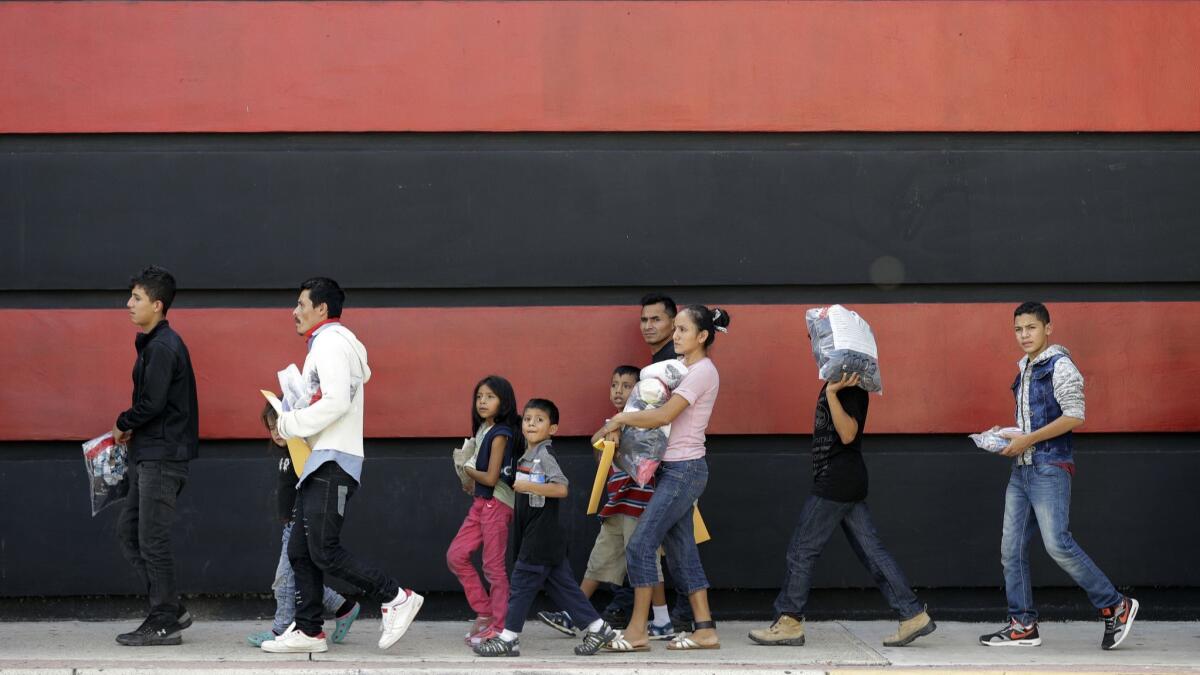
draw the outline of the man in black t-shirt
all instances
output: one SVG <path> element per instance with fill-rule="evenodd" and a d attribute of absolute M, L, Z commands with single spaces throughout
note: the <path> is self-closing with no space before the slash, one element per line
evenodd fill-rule
<path fill-rule="evenodd" d="M 867 392 L 858 387 L 860 377 L 855 373 L 824 385 L 818 397 L 813 429 L 813 487 L 793 534 L 787 555 L 787 568 L 783 584 L 775 603 L 777 619 L 769 628 L 750 631 L 750 640 L 763 645 L 803 645 L 805 641 L 803 614 L 812 582 L 813 567 L 836 528 L 840 525 L 857 557 L 870 572 L 890 605 L 901 617 L 899 631 L 882 641 L 885 646 L 902 646 L 935 630 L 936 626 L 912 591 L 905 576 L 879 538 L 865 501 L 868 490 L 868 476 L 861 452 L 862 437 L 869 404 Z"/>

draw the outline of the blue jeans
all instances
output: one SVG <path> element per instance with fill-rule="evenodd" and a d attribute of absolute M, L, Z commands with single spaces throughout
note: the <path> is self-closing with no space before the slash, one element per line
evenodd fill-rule
<path fill-rule="evenodd" d="M 636 588 L 652 586 L 659 582 L 656 561 L 658 548 L 662 546 L 678 589 L 688 595 L 709 587 L 700 559 L 694 535 L 693 520 L 694 505 L 704 491 L 708 476 L 708 468 L 705 458 L 692 460 L 662 463 L 658 471 L 655 492 L 638 521 L 638 525 L 626 546 L 627 574 L 630 585 Z"/>
<path fill-rule="evenodd" d="M 1001 550 L 1009 615 L 1024 625 L 1030 625 L 1039 618 L 1033 602 L 1028 547 L 1035 531 L 1040 531 L 1045 548 L 1050 557 L 1085 590 L 1092 604 L 1098 609 L 1113 606 L 1122 601 L 1122 596 L 1108 579 L 1075 541 L 1068 530 L 1071 487 L 1071 477 L 1064 468 L 1050 464 L 1014 465 L 1006 493 Z"/>
<path fill-rule="evenodd" d="M 297 606 L 294 574 L 287 553 L 294 521 L 285 525 L 283 529 L 281 551 L 272 587 L 277 603 L 273 626 L 273 631 L 281 635 L 294 620 Z M 335 614 L 345 601 L 345 598 L 326 585 L 323 596 L 323 605 L 327 613 Z"/>
<path fill-rule="evenodd" d="M 520 633 L 539 590 L 544 590 L 556 606 L 567 612 L 574 624 L 583 629 L 600 618 L 588 599 L 584 596 L 567 560 L 565 559 L 555 566 L 537 565 L 519 560 L 515 562 L 511 576 L 507 615 L 505 621 L 505 629 Z"/>
<path fill-rule="evenodd" d="M 876 530 L 865 502 L 839 502 L 811 495 L 805 503 L 790 542 L 787 557 L 787 568 L 783 584 L 774 606 L 777 615 L 788 614 L 801 618 L 807 602 L 812 580 L 812 572 L 816 561 L 839 524 L 857 558 L 870 572 L 889 605 L 904 620 L 914 617 L 924 611 L 895 560 L 885 548 Z"/>

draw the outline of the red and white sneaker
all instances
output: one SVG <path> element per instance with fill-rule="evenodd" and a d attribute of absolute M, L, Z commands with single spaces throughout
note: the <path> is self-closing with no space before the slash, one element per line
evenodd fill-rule
<path fill-rule="evenodd" d="M 423 596 L 402 588 L 393 600 L 381 606 L 381 635 L 378 645 L 380 649 L 386 649 L 392 646 L 405 634 L 423 604 Z"/>
<path fill-rule="evenodd" d="M 1105 650 L 1110 650 L 1121 644 L 1128 635 L 1132 627 L 1139 608 L 1138 600 L 1126 597 L 1118 605 L 1100 610 L 1100 614 L 1104 621 L 1105 629 L 1101 646 Z"/>
<path fill-rule="evenodd" d="M 1029 626 L 1024 626 L 1015 620 L 1010 619 L 1010 623 L 996 632 L 980 636 L 980 644 L 987 646 L 1040 646 L 1042 643 L 1036 622 Z"/>

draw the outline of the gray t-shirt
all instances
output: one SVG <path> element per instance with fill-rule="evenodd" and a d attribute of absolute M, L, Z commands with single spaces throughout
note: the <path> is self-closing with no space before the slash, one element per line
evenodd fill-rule
<path fill-rule="evenodd" d="M 546 497 L 544 507 L 530 507 L 529 494 L 517 495 L 513 532 L 513 547 L 517 559 L 529 564 L 553 566 L 565 559 L 567 552 L 565 535 L 559 523 L 559 509 L 562 499 Z M 517 464 L 517 482 L 527 479 L 535 461 L 538 460 L 547 482 L 568 485 L 568 481 L 552 452 L 551 441 L 547 440 L 527 450 Z"/>

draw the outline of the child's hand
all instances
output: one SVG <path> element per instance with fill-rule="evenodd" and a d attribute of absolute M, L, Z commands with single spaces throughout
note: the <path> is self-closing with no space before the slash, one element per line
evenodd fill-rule
<path fill-rule="evenodd" d="M 472 495 L 475 488 L 475 481 L 469 479 L 463 483 L 463 490 L 465 494 Z"/>
<path fill-rule="evenodd" d="M 827 388 L 827 394 L 835 394 L 843 388 L 857 386 L 861 379 L 859 373 L 847 374 L 843 373 L 841 379 L 835 382 L 829 382 Z"/>
<path fill-rule="evenodd" d="M 605 425 L 593 435 L 593 439 L 608 438 L 610 434 L 616 433 L 618 435 L 623 424 L 617 420 L 621 415 L 619 414 L 611 419 L 606 421 Z"/>
<path fill-rule="evenodd" d="M 614 431 L 607 434 L 603 439 L 607 441 L 613 442 L 615 446 L 619 447 L 620 439 L 620 431 Z"/>
<path fill-rule="evenodd" d="M 512 488 L 515 493 L 530 493 L 528 486 L 532 484 L 528 481 L 517 481 L 513 484 Z"/>

